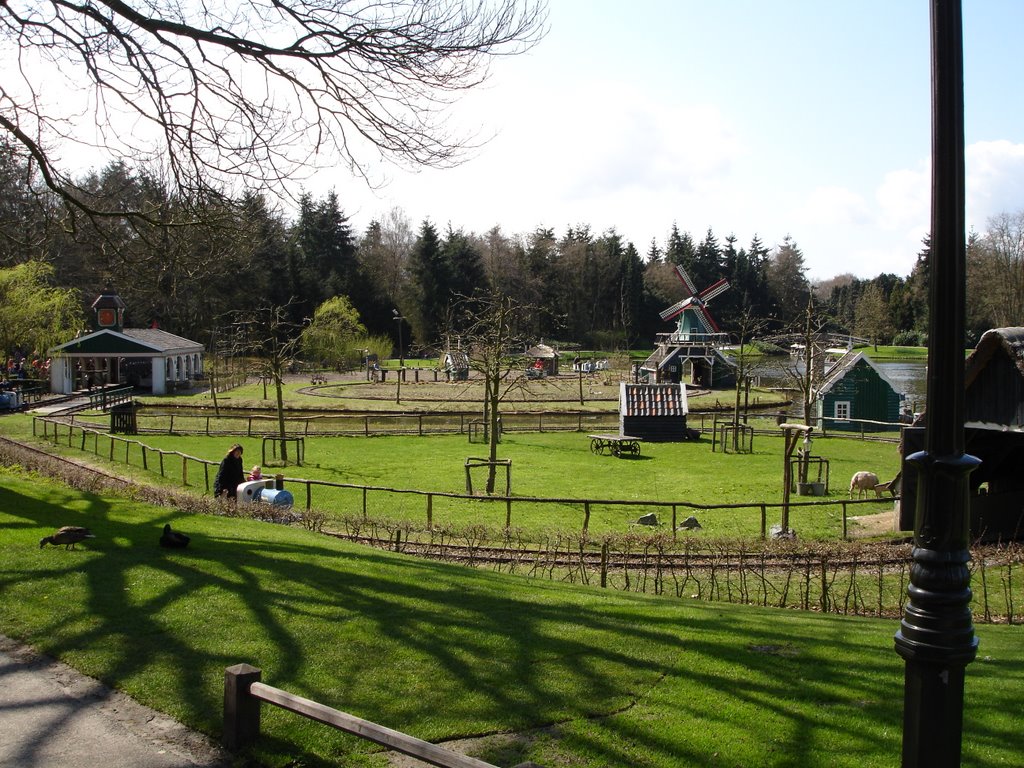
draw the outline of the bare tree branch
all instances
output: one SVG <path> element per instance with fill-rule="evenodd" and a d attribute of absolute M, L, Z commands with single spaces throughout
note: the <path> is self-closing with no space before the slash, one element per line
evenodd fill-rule
<path fill-rule="evenodd" d="M 0 37 L 17 56 L 0 91 L 0 128 L 31 153 L 46 184 L 71 205 L 84 206 L 56 150 L 73 142 L 105 148 L 116 159 L 162 158 L 182 194 L 241 186 L 281 188 L 319 167 L 342 165 L 368 181 L 374 164 L 381 159 L 404 164 L 444 167 L 461 162 L 475 138 L 451 133 L 446 123 L 449 108 L 460 92 L 484 82 L 493 57 L 520 53 L 539 41 L 545 30 L 544 0 L 329 0 L 259 0 L 194 2 L 190 0 L 8 0 L 0 4 Z M 70 93 L 83 100 L 65 104 L 50 78 L 57 69 Z"/>

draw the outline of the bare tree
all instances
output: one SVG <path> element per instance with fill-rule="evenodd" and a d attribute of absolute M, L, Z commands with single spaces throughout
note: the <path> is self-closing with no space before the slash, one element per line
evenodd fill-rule
<path fill-rule="evenodd" d="M 282 459 L 286 466 L 288 461 L 283 391 L 284 377 L 297 364 L 297 353 L 301 346 L 301 334 L 302 326 L 290 320 L 291 308 L 290 303 L 285 305 L 265 305 L 253 311 L 239 311 L 232 313 L 233 334 L 239 341 L 239 348 L 256 357 L 260 376 L 266 381 L 271 381 L 275 388 L 278 429 Z"/>
<path fill-rule="evenodd" d="M 496 475 L 497 447 L 500 436 L 500 405 L 508 393 L 523 383 L 521 372 L 523 361 L 520 353 L 523 348 L 521 331 L 536 310 L 499 293 L 493 292 L 483 296 L 463 297 L 455 309 L 452 326 L 457 325 L 463 329 L 457 336 L 453 333 L 449 339 L 450 349 L 461 348 L 466 350 L 470 368 L 484 376 L 484 412 L 489 449 L 486 493 L 494 493 Z"/>
<path fill-rule="evenodd" d="M 752 358 L 748 345 L 769 326 L 769 319 L 755 317 L 748 306 L 742 313 L 737 321 L 739 329 L 737 333 L 738 349 L 737 348 L 735 377 L 736 381 L 733 417 L 732 448 L 734 452 L 740 451 L 741 398 L 743 400 L 742 409 L 742 420 L 746 424 L 747 408 L 750 388 L 753 380 L 758 374 L 757 358 Z"/>
<path fill-rule="evenodd" d="M 302 172 L 341 164 L 365 179 L 380 156 L 401 163 L 442 167 L 458 163 L 477 139 L 451 133 L 445 119 L 458 94 L 486 80 L 493 57 L 523 52 L 542 38 L 546 21 L 544 0 L 369 0 L 364 3 L 321 3 L 310 0 L 213 0 L 199 4 L 185 0 L 149 0 L 131 5 L 120 0 L 44 1 L 15 0 L 0 4 L 0 34 L 8 51 L 0 94 L 0 129 L 28 151 L 46 185 L 73 206 L 83 210 L 71 174 L 59 160 L 70 142 L 101 147 L 116 159 L 161 158 L 180 191 L 269 186 L 284 188 Z"/>

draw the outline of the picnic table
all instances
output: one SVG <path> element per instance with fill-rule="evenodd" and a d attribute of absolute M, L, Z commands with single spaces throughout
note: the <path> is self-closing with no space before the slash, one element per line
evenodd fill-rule
<path fill-rule="evenodd" d="M 620 457 L 625 454 L 636 456 L 640 455 L 640 443 L 642 439 L 634 436 L 601 434 L 588 436 L 591 440 L 591 451 L 596 454 L 608 454 Z"/>

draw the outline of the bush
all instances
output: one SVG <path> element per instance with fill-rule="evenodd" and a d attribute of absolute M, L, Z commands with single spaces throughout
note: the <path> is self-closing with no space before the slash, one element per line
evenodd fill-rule
<path fill-rule="evenodd" d="M 922 339 L 923 334 L 912 330 L 910 331 L 902 331 L 896 334 L 893 339 L 894 346 L 924 346 Z"/>

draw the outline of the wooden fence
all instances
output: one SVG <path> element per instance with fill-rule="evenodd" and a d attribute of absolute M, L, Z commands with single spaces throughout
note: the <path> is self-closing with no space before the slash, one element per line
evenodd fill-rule
<path fill-rule="evenodd" d="M 286 437 L 469 434 L 480 420 L 480 414 L 473 412 L 432 413 L 323 414 L 285 417 L 284 428 Z M 155 410 L 144 407 L 136 415 L 137 432 L 143 434 L 161 434 L 260 437 L 273 434 L 280 436 L 279 422 L 276 415 L 239 415 Z M 551 411 L 505 411 L 501 418 L 502 432 L 586 432 L 619 430 L 619 417 L 615 412 Z M 901 425 L 882 422 L 859 421 L 860 430 L 829 431 L 828 436 L 895 442 Z M 710 413 L 690 413 L 688 422 L 692 428 L 707 433 L 728 422 L 726 414 Z M 756 414 L 746 420 L 753 434 L 778 435 L 777 414 Z M 88 414 L 71 414 L 65 417 L 73 423 L 96 429 L 107 427 Z M 827 429 L 825 421 L 818 425 L 821 430 Z"/>
<path fill-rule="evenodd" d="M 226 749 L 236 752 L 254 743 L 259 734 L 261 702 L 265 702 L 310 719 L 410 756 L 439 768 L 497 768 L 491 764 L 450 750 L 445 748 L 268 685 L 261 682 L 261 670 L 248 664 L 239 664 L 225 669 L 224 696 L 224 719 L 223 742 Z"/>
<path fill-rule="evenodd" d="M 435 525 L 435 509 L 440 500 L 462 508 L 481 509 L 481 505 L 491 508 L 482 514 L 474 511 L 473 516 L 510 527 L 514 526 L 516 506 L 543 505 L 552 509 L 549 519 L 566 519 L 566 511 L 575 511 L 581 531 L 589 531 L 595 508 L 622 508 L 634 520 L 653 511 L 663 516 L 663 521 L 675 535 L 681 521 L 695 512 L 748 509 L 756 511 L 761 539 L 767 538 L 769 511 L 787 509 L 824 510 L 837 508 L 841 511 L 843 539 L 849 536 L 849 508 L 867 504 L 892 503 L 893 499 L 836 500 L 771 503 L 704 504 L 685 501 L 600 499 L 585 499 L 564 497 L 486 496 L 363 485 L 310 479 L 284 477 L 297 502 L 302 504 L 306 512 L 316 509 L 369 515 L 371 493 L 374 497 L 374 507 L 400 509 L 415 516 L 417 507 L 425 528 L 430 529 Z M 178 452 L 154 448 L 134 439 L 118 436 L 63 420 L 38 417 L 33 419 L 33 435 L 83 451 L 91 450 L 95 455 L 130 465 L 134 453 L 137 467 L 176 480 L 186 487 L 200 487 L 208 494 L 211 490 L 210 469 L 219 463 Z"/>

